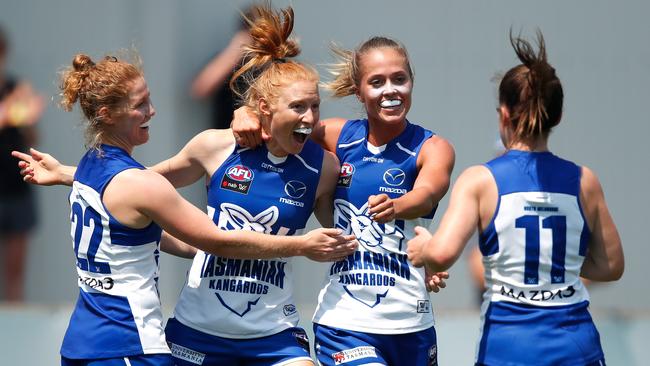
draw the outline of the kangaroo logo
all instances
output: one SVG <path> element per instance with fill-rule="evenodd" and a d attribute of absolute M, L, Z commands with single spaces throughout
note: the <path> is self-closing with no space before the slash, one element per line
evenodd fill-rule
<path fill-rule="evenodd" d="M 286 194 L 290 197 L 296 199 L 303 197 L 306 192 L 307 188 L 305 184 L 300 181 L 292 180 L 288 182 L 285 185 L 284 189 Z"/>
<path fill-rule="evenodd" d="M 390 186 L 399 186 L 404 182 L 405 178 L 405 174 L 401 169 L 397 168 L 393 168 L 386 170 L 383 176 L 383 179 L 386 184 Z"/>
<path fill-rule="evenodd" d="M 380 224 L 371 219 L 368 210 L 368 205 L 366 202 L 361 208 L 357 208 L 351 203 L 341 199 L 334 200 L 334 220 L 336 227 L 340 228 L 348 234 L 353 233 L 356 237 L 360 244 L 370 251 L 377 252 L 377 247 L 390 252 L 394 252 L 398 253 L 402 252 L 403 241 L 405 237 L 402 228 L 388 224 Z"/>
<path fill-rule="evenodd" d="M 273 206 L 254 216 L 245 209 L 236 205 L 228 203 L 222 203 L 220 207 L 221 211 L 219 215 L 218 226 L 223 229 L 228 230 L 245 230 L 263 233 L 271 233 L 272 227 L 278 219 L 279 215 L 277 207 Z"/>
<path fill-rule="evenodd" d="M 228 230 L 245 230 L 263 233 L 271 233 L 272 227 L 278 219 L 279 213 L 277 207 L 273 206 L 254 216 L 245 209 L 236 205 L 228 203 L 223 203 L 219 206 L 221 210 L 219 216 L 218 225 L 221 229 Z M 256 306 L 260 298 L 259 296 L 254 300 L 247 302 L 245 308 L 238 310 L 228 304 L 225 298 L 221 296 L 218 292 L 214 292 L 220 303 L 227 309 L 240 317 L 242 317 L 252 310 L 253 307 Z"/>

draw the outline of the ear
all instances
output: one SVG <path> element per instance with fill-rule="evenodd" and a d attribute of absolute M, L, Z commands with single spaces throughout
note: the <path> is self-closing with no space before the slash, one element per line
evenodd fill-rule
<path fill-rule="evenodd" d="M 502 126 L 506 128 L 510 127 L 510 121 L 511 121 L 509 109 L 504 105 L 500 105 L 499 108 L 499 122 Z"/>
<path fill-rule="evenodd" d="M 109 107 L 103 106 L 98 110 L 97 115 L 97 116 L 101 122 L 110 125 L 114 124 L 114 122 L 111 117 L 111 114 L 108 108 Z"/>
<path fill-rule="evenodd" d="M 364 102 L 362 95 L 360 93 L 360 89 L 357 87 L 355 87 L 355 94 L 359 102 L 363 104 Z"/>
<path fill-rule="evenodd" d="M 268 117 L 270 117 L 272 113 L 271 111 L 271 107 L 267 100 L 264 98 L 259 98 L 258 103 L 258 109 L 262 115 L 264 115 Z"/>

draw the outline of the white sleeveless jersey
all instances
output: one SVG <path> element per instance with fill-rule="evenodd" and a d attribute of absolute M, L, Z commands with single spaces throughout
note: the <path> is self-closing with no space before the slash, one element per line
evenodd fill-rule
<path fill-rule="evenodd" d="M 234 259 L 209 254 L 199 251 L 195 257 L 173 316 L 184 325 L 209 334 L 227 338 L 256 338 L 274 334 L 297 325 L 299 317 L 292 295 L 293 282 L 291 258 L 259 259 Z M 222 230 L 247 230 L 276 235 L 296 235 L 302 232 L 312 212 L 324 154 L 322 148 L 308 140 L 300 154 L 280 159 L 272 156 L 264 146 L 255 149 L 237 148 L 212 176 L 208 189 L 208 213 Z"/>
<path fill-rule="evenodd" d="M 347 121 L 341 132 L 337 146 L 337 155 L 342 165 L 334 202 L 334 220 L 336 227 L 343 229 L 347 234 L 354 233 L 360 244 L 358 250 L 346 259 L 332 264 L 328 271 L 313 321 L 321 325 L 369 333 L 391 334 L 415 332 L 432 327 L 434 322 L 429 297 L 424 280 L 424 270 L 413 267 L 407 259 L 406 248 L 408 240 L 415 236 L 414 226 L 430 226 L 435 209 L 428 216 L 410 220 L 397 220 L 384 224 L 375 223 L 368 215 L 368 196 L 385 193 L 392 198 L 400 197 L 412 189 L 418 173 L 416 164 L 417 156 L 423 143 L 433 135 L 430 131 L 409 123 L 402 134 L 381 148 L 374 148 L 367 144 L 368 120 Z"/>
<path fill-rule="evenodd" d="M 78 166 L 69 199 L 71 207 L 71 233 L 77 266 L 79 297 L 61 347 L 61 355 L 70 358 L 106 358 L 170 352 L 165 342 L 157 283 L 159 247 L 161 229 L 154 223 L 144 229 L 133 229 L 120 224 L 107 210 L 101 201 L 105 187 L 115 175 L 127 169 L 145 169 L 122 149 L 102 144 L 103 155 L 99 156 L 95 150 L 88 151 Z"/>
<path fill-rule="evenodd" d="M 579 277 L 590 235 L 579 201 L 581 168 L 548 152 L 536 153 L 512 150 L 486 164 L 495 179 L 499 193 L 499 200 L 493 220 L 479 238 L 479 247 L 484 256 L 485 276 L 487 290 L 484 296 L 485 301 L 506 301 L 543 307 L 574 304 L 589 300 L 588 294 Z"/>

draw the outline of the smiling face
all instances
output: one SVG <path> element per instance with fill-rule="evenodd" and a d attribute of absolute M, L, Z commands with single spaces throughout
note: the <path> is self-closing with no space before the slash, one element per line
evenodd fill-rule
<path fill-rule="evenodd" d="M 150 98 L 150 93 L 146 83 L 143 77 L 139 77 L 129 83 L 129 93 L 120 111 L 116 112 L 111 119 L 107 131 L 110 136 L 118 142 L 120 146 L 130 151 L 136 146 L 146 143 L 149 138 L 149 128 L 150 120 L 156 113 Z"/>
<path fill-rule="evenodd" d="M 361 76 L 357 93 L 357 97 L 363 103 L 371 122 L 401 125 L 405 122 L 407 114 L 410 108 L 413 82 L 409 72 L 406 58 L 398 50 L 386 47 L 370 49 L 360 56 L 360 66 Z"/>
<path fill-rule="evenodd" d="M 270 132 L 271 138 L 267 143 L 267 149 L 276 156 L 283 156 L 300 153 L 314 125 L 319 119 L 319 112 L 320 100 L 317 81 L 296 81 L 280 87 L 276 103 L 269 102 L 264 99 L 260 99 L 260 110 L 266 122 L 264 127 Z"/>

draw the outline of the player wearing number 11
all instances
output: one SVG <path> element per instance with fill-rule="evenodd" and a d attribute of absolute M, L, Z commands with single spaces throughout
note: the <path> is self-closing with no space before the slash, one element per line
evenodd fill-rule
<path fill-rule="evenodd" d="M 432 236 L 423 228 L 418 228 L 418 236 L 408 243 L 408 256 L 416 266 L 426 265 L 432 271 L 445 271 L 456 261 L 476 227 L 479 231 L 479 247 L 483 255 L 486 284 L 482 309 L 482 332 L 477 350 L 476 365 L 604 365 L 604 358 L 598 333 L 588 312 L 589 296 L 579 276 L 598 281 L 614 281 L 623 275 L 624 261 L 620 238 L 607 207 L 599 181 L 591 170 L 560 158 L 548 151 L 547 142 L 551 129 L 559 123 L 562 115 L 563 94 L 562 87 L 553 67 L 547 61 L 543 36 L 538 32 L 538 53 L 526 40 L 510 35 L 511 43 L 521 63 L 508 71 L 499 84 L 499 131 L 507 153 L 483 165 L 471 167 L 461 174 L 454 186 L 448 208 L 436 233 Z"/>

